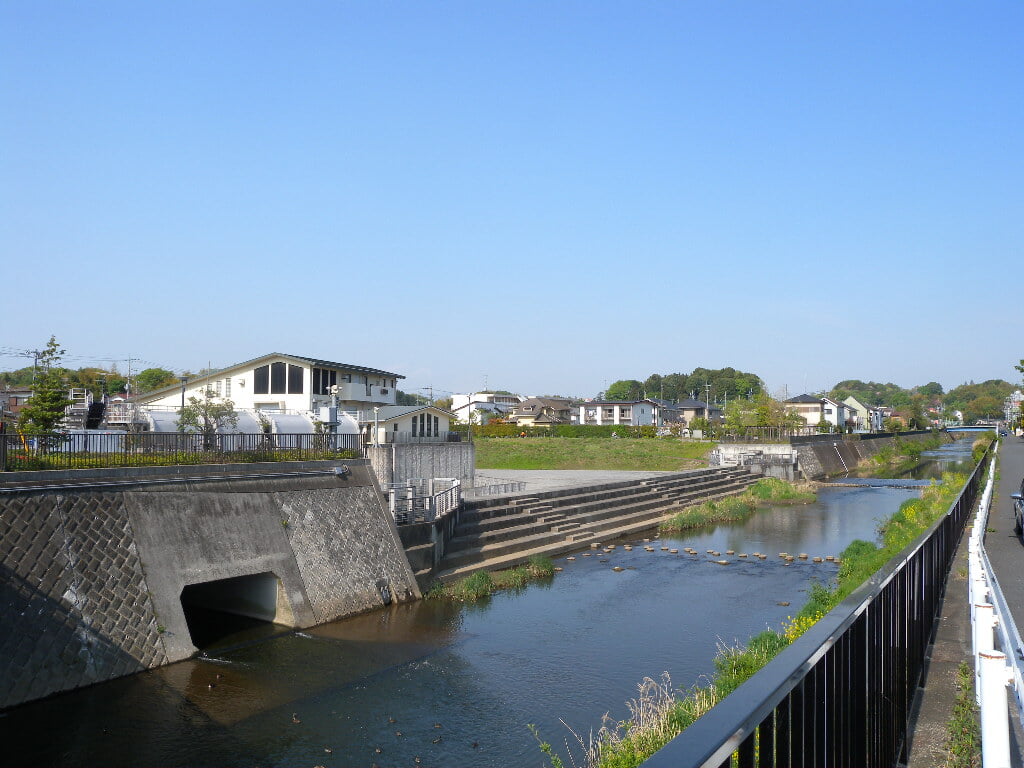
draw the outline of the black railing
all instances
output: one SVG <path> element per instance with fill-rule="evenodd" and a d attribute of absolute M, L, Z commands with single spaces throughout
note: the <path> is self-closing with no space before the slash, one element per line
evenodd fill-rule
<path fill-rule="evenodd" d="M 740 687 L 645 762 L 644 768 L 692 766 L 889 766 L 907 763 L 907 727 L 914 696 L 922 677 L 926 651 L 933 635 L 946 579 L 959 540 L 974 503 L 985 464 L 981 461 L 946 514 L 870 579 Z"/>
<path fill-rule="evenodd" d="M 102 432 L 35 435 L 9 432 L 0 435 L 0 469 L 8 471 L 56 470 L 85 468 L 276 461 L 299 461 L 362 457 L 361 438 L 357 435 L 305 434 L 235 434 L 213 435 L 173 433 L 142 433 Z"/>

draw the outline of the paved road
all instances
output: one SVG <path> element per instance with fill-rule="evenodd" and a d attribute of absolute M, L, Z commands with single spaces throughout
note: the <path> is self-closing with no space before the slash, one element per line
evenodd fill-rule
<path fill-rule="evenodd" d="M 1024 635 L 1024 545 L 1013 532 L 1014 522 L 1011 494 L 1019 490 L 1021 480 L 1024 475 L 1024 439 L 1008 436 L 1000 447 L 999 473 L 996 498 L 991 511 L 985 543 L 985 548 L 1019 631 Z"/>

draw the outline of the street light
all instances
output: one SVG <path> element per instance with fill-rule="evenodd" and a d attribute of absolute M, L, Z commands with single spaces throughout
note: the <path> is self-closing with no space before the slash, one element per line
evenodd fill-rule
<path fill-rule="evenodd" d="M 188 378 L 184 376 L 180 377 L 181 387 L 181 408 L 183 412 L 185 408 L 185 399 L 186 387 L 188 380 Z"/>

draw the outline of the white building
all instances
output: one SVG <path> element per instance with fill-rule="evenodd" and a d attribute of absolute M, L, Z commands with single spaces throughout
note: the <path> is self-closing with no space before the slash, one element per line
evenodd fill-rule
<path fill-rule="evenodd" d="M 395 404 L 397 380 L 405 377 L 383 370 L 279 353 L 273 353 L 206 374 L 189 378 L 181 383 L 140 396 L 133 401 L 137 404 L 149 408 L 179 409 L 191 396 L 201 398 L 210 390 L 216 398 L 233 401 L 236 410 L 318 413 L 321 408 L 336 405 L 340 410 L 352 413 Z"/>
<path fill-rule="evenodd" d="M 443 442 L 458 436 L 450 436 L 450 423 L 454 416 L 451 412 L 431 406 L 386 406 L 367 413 L 368 419 L 364 422 L 362 432 L 366 443 L 382 445 L 390 443 Z"/>
<path fill-rule="evenodd" d="M 656 402 L 646 399 L 637 401 L 592 401 L 578 405 L 578 417 L 573 420 L 582 425 L 626 425 L 643 426 L 648 425 L 663 426 L 664 422 L 661 406 Z"/>
<path fill-rule="evenodd" d="M 832 399 L 827 397 L 821 397 L 822 404 L 821 409 L 822 418 L 827 422 L 837 428 L 837 432 L 845 430 L 847 419 L 851 409 L 847 404 Z"/>
<path fill-rule="evenodd" d="M 478 392 L 469 394 L 452 393 L 452 413 L 461 421 L 468 423 L 471 419 L 476 423 L 480 423 L 481 413 L 485 412 L 493 416 L 502 417 L 512 412 L 517 405 L 526 399 L 522 396 L 511 394 L 501 394 L 493 392 Z"/>

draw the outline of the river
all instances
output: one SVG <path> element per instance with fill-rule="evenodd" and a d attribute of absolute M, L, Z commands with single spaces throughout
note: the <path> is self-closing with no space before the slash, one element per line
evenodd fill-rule
<path fill-rule="evenodd" d="M 540 764 L 543 758 L 526 726 L 531 723 L 565 755 L 566 724 L 584 734 L 598 727 L 605 711 L 622 718 L 641 678 L 669 673 L 675 686 L 687 687 L 712 670 L 717 644 L 739 642 L 768 627 L 777 627 L 801 606 L 810 583 L 832 579 L 836 565 L 799 560 L 786 566 L 778 552 L 836 555 L 854 538 L 875 540 L 877 524 L 918 491 L 904 488 L 840 487 L 823 489 L 813 505 L 761 509 L 744 523 L 717 526 L 651 541 L 652 553 L 643 548 L 644 536 L 630 539 L 638 547 L 558 559 L 555 578 L 466 607 L 428 599 L 297 632 L 244 631 L 221 640 L 206 656 L 19 707 L 0 715 L 4 765 L 117 765 L 499 766 Z M 963 459 L 962 444 L 953 444 L 930 457 L 939 468 Z M 724 555 L 727 550 L 766 553 L 767 560 Z M 705 550 L 720 551 L 730 564 L 717 565 Z M 702 554 L 693 556 L 681 551 L 688 545 Z"/>

